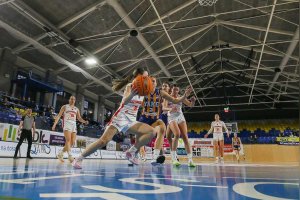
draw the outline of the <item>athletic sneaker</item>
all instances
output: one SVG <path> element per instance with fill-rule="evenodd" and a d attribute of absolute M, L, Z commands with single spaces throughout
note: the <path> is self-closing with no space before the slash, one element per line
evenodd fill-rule
<path fill-rule="evenodd" d="M 219 164 L 219 159 L 216 159 L 215 162 L 215 164 Z"/>
<path fill-rule="evenodd" d="M 220 160 L 222 165 L 223 163 L 224 165 L 224 159 L 222 157 Z"/>
<path fill-rule="evenodd" d="M 151 160 L 150 164 L 151 163 L 153 165 L 159 165 L 163 164 L 165 160 L 165 156 L 163 155 L 158 156 L 156 159 Z"/>
<path fill-rule="evenodd" d="M 70 162 L 71 164 L 74 160 L 74 159 L 71 154 L 70 156 L 69 154 L 68 159 Z"/>
<path fill-rule="evenodd" d="M 158 161 L 155 159 L 153 159 L 150 161 L 151 165 L 156 166 L 156 165 L 160 165 L 161 164 L 156 162 Z"/>
<path fill-rule="evenodd" d="M 63 152 L 59 152 L 61 153 L 58 153 L 57 158 L 62 162 L 64 162 L 64 157 Z"/>
<path fill-rule="evenodd" d="M 81 167 L 82 163 L 82 160 L 79 160 L 75 158 L 75 160 L 74 158 L 72 164 L 73 168 L 78 169 L 82 169 L 82 165 Z"/>
<path fill-rule="evenodd" d="M 173 160 L 172 163 L 174 166 L 180 166 L 181 164 L 179 161 L 175 160 Z"/>
<path fill-rule="evenodd" d="M 189 161 L 188 164 L 189 167 L 196 167 L 195 163 L 193 161 Z"/>
<path fill-rule="evenodd" d="M 127 160 L 133 164 L 138 165 L 139 163 L 138 159 L 135 155 L 135 154 L 132 153 L 127 151 L 126 154 L 126 156 Z"/>

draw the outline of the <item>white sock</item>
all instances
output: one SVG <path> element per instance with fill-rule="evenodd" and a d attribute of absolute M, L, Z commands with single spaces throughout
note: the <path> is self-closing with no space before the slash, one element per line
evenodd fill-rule
<path fill-rule="evenodd" d="M 190 154 L 187 154 L 188 160 L 190 162 L 192 162 L 192 153 L 188 153 Z"/>
<path fill-rule="evenodd" d="M 177 155 L 176 157 L 176 151 L 171 151 L 171 156 L 172 160 L 176 160 Z"/>
<path fill-rule="evenodd" d="M 157 159 L 160 153 L 160 150 L 158 149 L 154 149 L 154 151 L 153 158 L 156 159 Z"/>
<path fill-rule="evenodd" d="M 221 156 L 221 160 L 224 160 L 223 156 L 222 158 Z"/>
<path fill-rule="evenodd" d="M 132 147 L 127 151 L 131 153 L 136 153 L 138 149 L 134 146 L 130 146 Z"/>

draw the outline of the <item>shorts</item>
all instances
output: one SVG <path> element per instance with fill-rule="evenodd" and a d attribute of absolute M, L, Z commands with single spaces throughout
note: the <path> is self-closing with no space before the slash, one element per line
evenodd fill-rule
<path fill-rule="evenodd" d="M 157 117 L 153 117 L 152 119 L 152 117 L 148 117 L 144 115 L 141 115 L 141 116 L 138 121 L 146 124 L 150 125 L 150 126 L 155 123 L 158 119 Z"/>
<path fill-rule="evenodd" d="M 164 113 L 160 115 L 159 118 L 161 120 L 165 123 L 166 127 L 168 124 L 168 117 L 167 112 L 165 115 Z"/>
<path fill-rule="evenodd" d="M 239 145 L 234 145 L 234 148 L 232 149 L 236 150 L 240 150 L 241 149 Z"/>
<path fill-rule="evenodd" d="M 174 121 L 178 124 L 179 124 L 186 121 L 184 116 L 181 112 L 180 114 L 174 115 L 169 115 L 168 118 L 168 122 L 169 124 Z"/>
<path fill-rule="evenodd" d="M 224 140 L 224 136 L 223 133 L 213 133 L 213 140 L 218 141 Z"/>
<path fill-rule="evenodd" d="M 77 133 L 77 129 L 76 122 L 70 121 L 68 121 L 68 120 L 64 122 L 63 131 L 68 131 L 73 133 L 73 132 Z"/>
<path fill-rule="evenodd" d="M 136 117 L 128 116 L 128 115 L 121 112 L 115 116 L 114 115 L 108 125 L 113 125 L 119 132 L 126 133 L 131 127 L 137 123 L 139 123 L 136 121 Z"/>

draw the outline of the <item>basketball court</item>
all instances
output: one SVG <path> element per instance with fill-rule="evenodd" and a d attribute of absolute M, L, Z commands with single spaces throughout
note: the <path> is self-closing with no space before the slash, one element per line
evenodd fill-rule
<path fill-rule="evenodd" d="M 0 200 L 74 200 L 78 199 L 135 200 L 300 200 L 299 104 L 299 82 L 300 78 L 299 57 L 299 0 L 0 0 Z"/>
<path fill-rule="evenodd" d="M 137 199 L 219 199 L 231 200 L 240 199 L 266 199 L 275 200 L 299 199 L 299 167 L 296 165 L 265 164 L 229 163 L 216 165 L 208 162 L 204 163 L 199 163 L 196 168 L 189 168 L 185 165 L 178 167 L 174 167 L 168 163 L 161 166 L 153 166 L 148 163 L 143 164 L 139 166 L 128 167 L 128 161 L 104 160 L 86 160 L 83 166 L 84 170 L 73 170 L 72 166 L 68 163 L 63 164 L 56 160 L 36 159 L 32 160 L 18 159 L 20 160 L 6 159 L 1 159 L 1 171 L 0 178 L 1 186 L 0 199 L 35 199 L 105 199 L 109 200 L 118 199 L 130 200 Z"/>

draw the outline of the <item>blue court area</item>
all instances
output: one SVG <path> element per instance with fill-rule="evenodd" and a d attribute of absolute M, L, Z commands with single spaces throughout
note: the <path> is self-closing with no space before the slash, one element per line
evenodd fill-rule
<path fill-rule="evenodd" d="M 56 160 L 37 159 L 29 160 L 21 159 L 15 160 L 8 158 L 0 160 L 0 199 L 90 199 L 127 200 L 140 199 L 145 200 L 152 199 L 179 200 L 202 199 L 208 200 L 213 199 L 231 200 L 238 199 L 269 199 L 273 200 L 288 199 L 299 199 L 299 168 L 295 166 L 267 165 L 241 164 L 222 164 L 217 165 L 209 163 L 201 163 L 195 168 L 189 168 L 184 165 L 178 167 L 174 167 L 169 164 L 158 166 L 152 166 L 147 163 L 138 166 L 130 167 L 126 161 L 106 160 L 86 160 L 83 165 L 84 170 L 73 170 L 71 165 L 67 162 L 61 163 Z"/>

